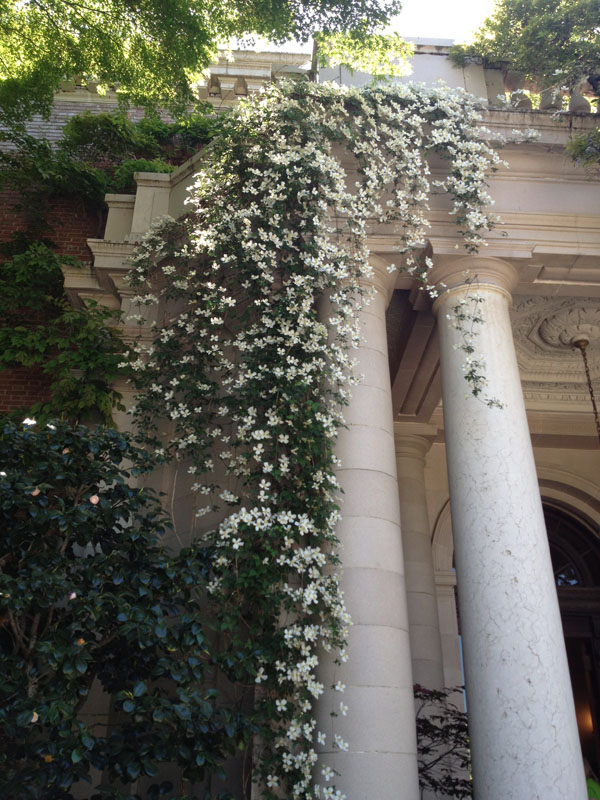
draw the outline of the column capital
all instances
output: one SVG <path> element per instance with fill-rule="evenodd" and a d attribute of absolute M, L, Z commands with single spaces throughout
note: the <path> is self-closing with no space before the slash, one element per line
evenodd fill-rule
<path fill-rule="evenodd" d="M 415 457 L 424 459 L 432 444 L 434 439 L 437 434 L 437 427 L 426 423 L 394 422 L 394 436 L 396 456 Z"/>
<path fill-rule="evenodd" d="M 486 286 L 493 286 L 502 290 L 510 297 L 518 281 L 518 271 L 511 263 L 499 258 L 475 254 L 460 257 L 441 255 L 435 258 L 434 265 L 429 274 L 429 282 L 440 288 L 440 294 L 475 283 L 477 287 Z"/>
<path fill-rule="evenodd" d="M 397 278 L 397 273 L 396 269 L 388 270 L 389 264 L 386 260 L 379 256 L 371 254 L 369 259 L 369 263 L 372 268 L 372 275 L 363 277 L 359 282 L 368 287 L 372 287 L 384 297 L 386 309 L 389 304 L 393 293 Z"/>

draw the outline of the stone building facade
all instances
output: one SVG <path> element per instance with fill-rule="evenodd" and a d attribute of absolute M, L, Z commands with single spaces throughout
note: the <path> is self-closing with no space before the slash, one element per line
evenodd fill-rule
<path fill-rule="evenodd" d="M 600 447 L 578 342 L 585 339 L 592 383 L 600 393 L 600 181 L 570 161 L 563 148 L 573 135 L 594 129 L 599 117 L 589 113 L 498 109 L 495 97 L 504 90 L 501 71 L 452 67 L 444 43 L 418 45 L 412 78 L 428 82 L 441 77 L 451 86 L 461 86 L 487 101 L 484 123 L 495 132 L 535 127 L 538 140 L 504 149 L 508 167 L 490 178 L 490 190 L 503 223 L 486 237 L 487 245 L 478 255 L 464 256 L 443 198 L 434 198 L 428 248 L 441 294 L 433 304 L 407 275 L 387 273 L 397 246 L 394 231 L 374 225 L 369 235 L 377 297 L 362 313 L 364 343 L 357 355 L 364 380 L 355 390 L 338 444 L 344 493 L 340 531 L 346 599 L 354 621 L 349 644 L 350 662 L 324 669 L 323 683 L 345 682 L 350 715 L 336 720 L 336 729 L 350 744 L 350 752 L 331 754 L 330 762 L 341 774 L 339 785 L 351 800 L 416 800 L 418 796 L 412 683 L 432 688 L 466 683 L 477 800 L 583 800 L 586 795 L 579 744 L 593 767 L 600 767 Z M 170 174 L 138 174 L 136 195 L 108 195 L 108 217 L 104 237 L 87 239 L 94 260 L 86 272 L 65 270 L 66 287 L 75 304 L 88 296 L 127 313 L 132 293 L 123 280 L 136 244 L 157 216 L 180 216 L 199 154 Z M 203 91 L 217 105 L 257 90 L 277 73 L 298 71 L 306 56 L 241 53 L 214 68 Z M 473 290 L 466 273 L 482 296 L 485 321 L 477 337 L 478 354 L 485 356 L 490 395 L 501 400 L 501 410 L 470 396 L 462 374 L 463 357 L 446 315 Z M 190 525 L 195 515 L 187 484 L 167 472 L 161 477 L 181 525 Z M 321 77 L 358 83 L 368 77 L 332 70 Z M 329 698 L 323 697 L 320 712 L 323 730 L 331 726 Z M 433 174 L 444 165 L 432 162 Z"/>

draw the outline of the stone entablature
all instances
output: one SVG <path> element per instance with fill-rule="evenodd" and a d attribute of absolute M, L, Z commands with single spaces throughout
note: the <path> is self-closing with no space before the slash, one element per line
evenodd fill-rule
<path fill-rule="evenodd" d="M 515 294 L 520 297 L 559 295 L 564 303 L 570 298 L 586 297 L 592 306 L 600 297 L 600 184 L 565 156 L 563 147 L 573 133 L 594 129 L 595 115 L 577 116 L 570 120 L 543 112 L 489 111 L 485 112 L 483 124 L 500 131 L 536 127 L 542 131 L 538 142 L 508 146 L 503 153 L 510 166 L 490 178 L 491 189 L 502 224 L 486 236 L 485 255 L 508 259 L 518 271 L 519 281 Z M 167 214 L 176 218 L 185 212 L 184 200 L 202 155 L 201 151 L 170 174 L 138 173 L 136 195 L 107 195 L 108 215 L 105 238 L 87 240 L 94 255 L 94 266 L 86 273 L 66 270 L 65 286 L 74 300 L 92 297 L 118 310 L 128 293 L 122 282 L 135 246 L 154 219 Z M 569 352 L 548 353 L 533 366 L 516 323 L 517 348 L 528 404 L 532 408 L 552 407 L 570 411 L 587 409 L 586 391 L 578 360 Z M 440 398 L 437 339 L 433 323 L 429 325 L 431 342 L 423 356 L 404 366 L 398 385 L 404 388 L 402 396 L 393 390 L 395 412 L 428 421 Z M 429 239 L 432 258 L 455 255 L 458 239 L 444 197 L 434 196 L 431 216 L 432 226 Z M 374 225 L 369 241 L 370 250 L 388 263 L 395 262 L 398 238 L 393 229 Z M 420 313 L 424 327 L 430 314 L 422 293 L 413 292 L 412 305 Z M 396 283 L 397 290 L 414 290 L 414 280 L 399 273 Z M 589 351 L 594 376 L 600 372 L 600 365 Z M 432 163 L 434 172 L 443 166 Z"/>

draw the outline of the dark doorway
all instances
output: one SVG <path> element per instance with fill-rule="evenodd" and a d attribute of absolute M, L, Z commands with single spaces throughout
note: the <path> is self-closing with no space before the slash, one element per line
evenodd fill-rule
<path fill-rule="evenodd" d="M 545 505 L 544 510 L 562 620 L 583 755 L 587 758 L 596 774 L 600 772 L 600 540 L 588 525 L 556 507 Z"/>

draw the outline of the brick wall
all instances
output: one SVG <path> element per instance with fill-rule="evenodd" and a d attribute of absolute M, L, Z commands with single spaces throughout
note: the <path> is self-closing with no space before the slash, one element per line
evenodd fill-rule
<path fill-rule="evenodd" d="M 56 246 L 57 252 L 74 256 L 83 262 L 90 263 L 93 257 L 85 241 L 89 238 L 103 238 L 106 216 L 103 212 L 91 212 L 82 207 L 80 202 L 66 198 L 53 201 L 48 220 L 51 227 L 44 235 Z M 59 93 L 48 120 L 36 115 L 27 126 L 28 132 L 34 136 L 47 138 L 50 142 L 58 142 L 63 126 L 72 116 L 88 111 L 92 113 L 111 112 L 117 109 L 116 97 L 100 97 L 79 88 L 75 93 L 63 96 Z M 28 406 L 49 399 L 49 381 L 36 368 L 19 368 L 0 372 L 0 414 L 14 409 Z M 25 215 L 14 207 L 20 200 L 15 192 L 5 190 L 0 192 L 0 242 L 7 242 L 19 231 L 26 227 Z M 127 115 L 132 119 L 140 119 L 143 115 L 142 109 L 131 109 Z"/>
<path fill-rule="evenodd" d="M 105 213 L 98 211 L 90 211 L 84 208 L 79 201 L 68 198 L 53 200 L 48 219 L 50 228 L 44 235 L 53 242 L 58 252 L 74 256 L 85 262 L 91 262 L 91 253 L 85 241 L 89 238 L 102 238 L 105 224 Z M 17 193 L 9 190 L 5 190 L 0 193 L 0 242 L 5 242 L 12 238 L 14 234 L 26 227 L 25 214 L 14 207 L 20 201 Z"/>
<path fill-rule="evenodd" d="M 9 412 L 17 408 L 28 407 L 38 402 L 44 402 L 48 400 L 50 395 L 49 390 L 50 380 L 42 374 L 38 368 L 19 367 L 17 368 L 0 371 L 0 414 Z"/>
<path fill-rule="evenodd" d="M 105 224 L 105 214 L 101 212 L 91 212 L 83 208 L 79 202 L 67 198 L 54 201 L 48 220 L 52 229 L 47 231 L 46 235 L 55 245 L 59 253 L 74 256 L 84 262 L 91 263 L 92 257 L 86 242 L 87 238 L 102 238 Z M 28 407 L 37 402 L 49 400 L 49 380 L 35 368 L 17 368 L 0 372 L 0 414 L 8 412 L 16 408 Z M 16 193 L 8 191 L 0 192 L 0 242 L 5 242 L 12 238 L 15 233 L 25 227 L 24 214 L 13 208 L 19 199 Z"/>

